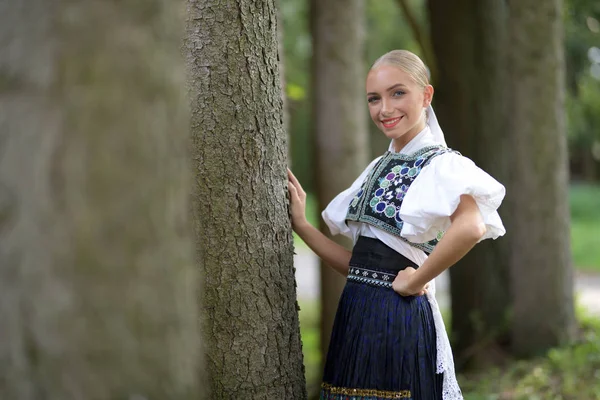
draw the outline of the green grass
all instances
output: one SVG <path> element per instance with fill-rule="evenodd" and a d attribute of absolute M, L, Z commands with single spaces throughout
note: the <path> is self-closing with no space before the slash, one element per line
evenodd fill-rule
<path fill-rule="evenodd" d="M 571 244 L 574 263 L 577 268 L 581 270 L 600 272 L 600 185 L 587 185 L 579 184 L 570 187 L 571 235 Z"/>

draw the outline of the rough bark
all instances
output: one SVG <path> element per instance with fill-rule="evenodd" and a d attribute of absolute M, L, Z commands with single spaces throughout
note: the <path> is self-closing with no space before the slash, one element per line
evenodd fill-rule
<path fill-rule="evenodd" d="M 314 151 L 315 157 L 315 178 L 319 210 L 323 210 L 330 201 L 353 182 L 367 165 L 369 152 L 366 122 L 365 79 L 365 71 L 362 65 L 364 41 L 363 23 L 363 0 L 341 0 L 327 1 L 311 0 L 311 29 L 313 40 L 313 50 L 312 67 L 313 80 L 312 87 Z M 326 355 L 335 314 L 340 294 L 345 282 L 343 277 L 322 263 L 321 268 L 321 347 L 323 356 Z M 328 235 L 329 230 L 321 220 L 321 230 Z M 341 243 L 348 244 L 343 238 L 335 238 Z"/>
<path fill-rule="evenodd" d="M 520 355 L 538 354 L 571 338 L 574 330 L 573 277 L 570 247 L 568 197 L 567 142 L 565 127 L 564 107 L 565 95 L 562 13 L 562 2 L 558 0 L 510 0 L 508 4 L 511 51 L 508 56 L 509 88 L 511 99 L 508 116 L 511 147 L 512 174 L 508 184 L 511 218 L 507 224 L 511 234 L 511 276 L 514 301 L 512 339 L 514 351 Z"/>
<path fill-rule="evenodd" d="M 185 99 L 183 62 L 178 51 L 182 34 L 178 2 L 160 0 L 108 2 L 25 0 L 0 4 L 0 236 L 0 398 L 13 400 L 118 399 L 187 399 L 196 397 L 198 335 L 191 230 L 188 221 L 187 103 Z"/>
<path fill-rule="evenodd" d="M 202 324 L 208 346 L 211 399 L 302 399 L 306 397 L 293 265 L 293 244 L 287 206 L 286 137 L 283 127 L 282 95 L 280 85 L 277 37 L 277 18 L 274 1 L 256 2 L 250 1 L 188 0 L 188 16 L 186 48 L 192 106 L 192 146 L 195 180 L 193 195 L 195 199 L 194 216 L 197 238 L 197 255 L 204 287 Z"/>
<path fill-rule="evenodd" d="M 440 0 L 429 0 L 428 4 L 430 17 L 431 35 L 438 65 L 439 81 L 433 83 L 435 87 L 434 105 L 449 146 L 458 150 L 502 183 L 507 183 L 509 164 L 506 127 L 506 109 L 505 38 L 506 34 L 505 17 L 506 13 L 504 0 L 488 0 L 482 1 L 466 0 L 451 2 Z M 479 244 L 462 260 L 450 269 L 451 285 L 452 336 L 456 360 L 459 367 L 468 362 L 494 362 L 489 352 L 498 343 L 504 341 L 508 331 L 507 318 L 509 303 L 508 242 L 502 238 L 496 241 L 486 241 Z M 506 207 L 499 210 L 502 218 L 507 218 Z"/>

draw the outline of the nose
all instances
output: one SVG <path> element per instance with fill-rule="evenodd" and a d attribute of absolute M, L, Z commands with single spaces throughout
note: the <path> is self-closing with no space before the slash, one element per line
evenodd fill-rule
<path fill-rule="evenodd" d="M 391 102 L 388 100 L 383 99 L 382 102 L 381 114 L 385 117 L 391 116 L 393 113 L 393 109 L 391 105 Z"/>

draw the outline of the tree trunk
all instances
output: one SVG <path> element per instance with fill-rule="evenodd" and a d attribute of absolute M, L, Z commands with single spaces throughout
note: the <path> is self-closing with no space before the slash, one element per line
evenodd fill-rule
<path fill-rule="evenodd" d="M 323 210 L 330 201 L 339 193 L 349 187 L 368 164 L 368 137 L 366 124 L 365 73 L 363 66 L 363 52 L 364 34 L 363 30 L 364 4 L 362 0 L 341 0 L 327 1 L 311 0 L 311 28 L 313 40 L 312 72 L 313 76 L 312 95 L 314 128 L 313 129 L 316 162 L 315 177 L 319 210 Z M 335 314 L 340 294 L 346 280 L 332 269 L 322 263 L 321 268 L 321 348 L 323 356 L 326 355 Z M 329 234 L 327 227 L 321 221 L 321 230 Z M 349 244 L 342 238 L 335 238 L 342 243 Z"/>
<path fill-rule="evenodd" d="M 439 81 L 433 83 L 436 89 L 434 101 L 441 125 L 446 133 L 448 145 L 458 150 L 501 182 L 506 183 L 509 177 L 506 137 L 506 111 L 505 43 L 505 5 L 503 0 L 487 0 L 483 1 L 465 0 L 454 2 L 442 0 L 428 0 L 433 44 L 438 63 Z M 464 366 L 466 362 L 477 364 L 494 361 L 489 353 L 506 335 L 508 327 L 506 320 L 509 306 L 508 274 L 508 242 L 501 239 L 497 241 L 485 241 L 477 245 L 464 259 L 450 269 L 451 283 L 452 336 L 457 366 Z M 506 218 L 508 214 L 501 209 L 501 216 Z"/>
<path fill-rule="evenodd" d="M 188 0 L 188 18 L 186 47 L 192 103 L 192 147 L 195 174 L 194 199 L 194 218 L 197 236 L 197 258 L 202 268 L 205 310 L 202 321 L 208 347 L 211 399 L 306 399 L 293 266 L 293 244 L 288 213 L 286 160 L 287 156 L 286 137 L 283 127 L 282 93 L 280 85 L 277 37 L 277 16 L 273 0 L 259 3 L 248 1 Z"/>
<path fill-rule="evenodd" d="M 197 399 L 198 347 L 195 277 L 192 261 L 191 226 L 187 223 L 189 176 L 187 150 L 188 135 L 183 62 L 179 53 L 181 26 L 178 3 L 163 0 L 103 2 L 25 0 L 0 4 L 0 144 L 0 377 L 0 398 L 13 400 L 116 399 Z"/>
<path fill-rule="evenodd" d="M 511 100 L 508 116 L 511 147 L 512 174 L 507 189 L 509 194 L 511 218 L 507 225 L 511 233 L 511 274 L 514 303 L 512 339 L 515 352 L 520 355 L 538 354 L 571 338 L 574 330 L 573 277 L 570 249 L 568 193 L 567 146 L 564 115 L 564 58 L 563 51 L 562 4 L 561 0 L 509 0 L 508 4 L 511 51 L 508 59 Z"/>

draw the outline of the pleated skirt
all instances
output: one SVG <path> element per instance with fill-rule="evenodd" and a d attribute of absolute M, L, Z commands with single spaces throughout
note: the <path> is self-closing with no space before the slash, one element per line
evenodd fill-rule
<path fill-rule="evenodd" d="M 409 266 L 417 268 L 414 263 L 376 239 L 360 237 L 353 250 L 349 275 L 338 306 L 326 361 L 320 396 L 321 400 L 385 400 L 389 399 L 442 400 L 443 374 L 436 374 L 436 333 L 432 311 L 426 296 L 415 296 L 403 297 L 393 291 L 391 284 L 397 272 Z"/>

